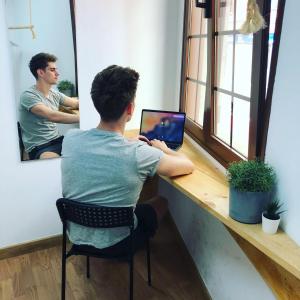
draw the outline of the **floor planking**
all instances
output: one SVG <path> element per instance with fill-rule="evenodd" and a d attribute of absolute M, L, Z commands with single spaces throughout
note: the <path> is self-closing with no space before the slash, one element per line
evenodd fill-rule
<path fill-rule="evenodd" d="M 194 265 L 170 217 L 166 217 L 161 224 L 156 236 L 152 239 L 151 246 L 152 287 L 147 286 L 147 275 L 145 251 L 140 251 L 135 255 L 134 266 L 134 300 L 202 300 L 210 299 Z M 48 249 L 38 251 L 8 259 L 0 260 L 0 300 L 60 300 L 61 256 L 60 247 L 53 247 Z M 128 299 L 128 263 L 96 259 L 91 258 L 91 279 L 86 278 L 86 272 L 85 257 L 76 256 L 68 259 L 67 268 L 67 279 L 66 300 L 91 300 L 95 299 L 108 300 L 117 300 Z"/>

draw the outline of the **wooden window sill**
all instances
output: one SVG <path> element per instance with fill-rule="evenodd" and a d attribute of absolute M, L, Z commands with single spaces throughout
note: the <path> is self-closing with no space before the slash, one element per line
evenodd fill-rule
<path fill-rule="evenodd" d="M 266 234 L 262 231 L 261 224 L 244 224 L 236 221 L 229 217 L 229 190 L 226 176 L 219 171 L 202 153 L 193 146 L 191 142 L 185 139 L 183 147 L 179 151 L 187 155 L 192 160 L 196 167 L 195 171 L 191 174 L 174 178 L 168 178 L 163 176 L 161 177 L 191 199 L 198 205 L 219 220 L 232 231 L 247 241 L 264 254 L 298 279 L 300 279 L 300 247 L 285 233 L 281 229 L 276 235 L 270 235 Z M 125 132 L 127 136 L 133 136 L 137 134 L 137 130 Z"/>

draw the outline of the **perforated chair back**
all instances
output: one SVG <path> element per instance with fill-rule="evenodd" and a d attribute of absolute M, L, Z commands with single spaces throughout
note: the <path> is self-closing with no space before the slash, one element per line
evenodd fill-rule
<path fill-rule="evenodd" d="M 89 204 L 85 204 L 75 201 L 64 198 L 59 198 L 56 203 L 59 214 L 62 222 L 69 221 L 76 223 L 83 226 L 97 228 L 109 228 L 126 226 L 130 227 L 134 225 L 133 211 L 133 207 L 108 207 L 100 206 Z"/>
<path fill-rule="evenodd" d="M 64 198 L 61 198 L 56 201 L 56 204 L 63 226 L 62 255 L 62 274 L 61 295 L 61 299 L 65 300 L 66 272 L 66 259 L 72 255 L 85 255 L 87 259 L 87 278 L 90 278 L 90 265 L 89 260 L 90 256 L 109 259 L 118 257 L 123 259 L 124 255 L 120 256 L 110 255 L 101 253 L 101 249 L 97 249 L 97 253 L 94 251 L 88 250 L 82 245 L 73 245 L 69 251 L 66 251 L 66 242 L 67 238 L 66 236 L 67 222 L 69 221 L 87 227 L 98 228 L 129 227 L 130 231 L 130 242 L 128 245 L 128 253 L 126 254 L 126 258 L 129 264 L 129 299 L 133 300 L 133 255 L 134 257 L 133 244 L 134 218 L 134 207 L 108 207 L 89 204 L 85 204 L 72 200 Z M 149 239 L 148 237 L 146 241 L 148 280 L 148 285 L 151 285 L 150 253 Z"/>

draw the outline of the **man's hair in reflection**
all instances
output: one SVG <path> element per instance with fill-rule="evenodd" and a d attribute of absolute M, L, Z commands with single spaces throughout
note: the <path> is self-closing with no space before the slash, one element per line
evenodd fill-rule
<path fill-rule="evenodd" d="M 38 77 L 37 70 L 40 69 L 45 70 L 48 65 L 49 62 L 55 62 L 57 61 L 57 57 L 51 54 L 47 53 L 39 53 L 34 56 L 31 59 L 29 63 L 29 67 L 31 72 L 36 79 L 38 79 Z"/>

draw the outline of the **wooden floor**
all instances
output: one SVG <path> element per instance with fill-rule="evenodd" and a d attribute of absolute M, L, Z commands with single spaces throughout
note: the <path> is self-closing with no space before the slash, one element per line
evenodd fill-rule
<path fill-rule="evenodd" d="M 145 260 L 145 251 L 140 251 L 135 255 L 134 290 L 134 300 L 158 300 L 162 299 L 187 300 L 209 299 L 196 270 L 179 237 L 170 218 L 166 217 L 161 225 L 155 238 L 151 241 L 152 287 L 147 286 L 147 272 Z M 8 300 L 12 299 L 21 300 L 56 300 L 60 299 L 61 266 L 60 247 L 51 248 L 8 259 L 0 260 L 0 300 Z M 124 262 L 107 261 L 98 259 L 91 259 L 91 278 L 87 279 L 85 275 L 85 257 L 70 257 L 67 264 L 67 282 L 66 299 L 71 300 L 85 299 L 120 300 L 128 298 L 128 265 Z"/>

